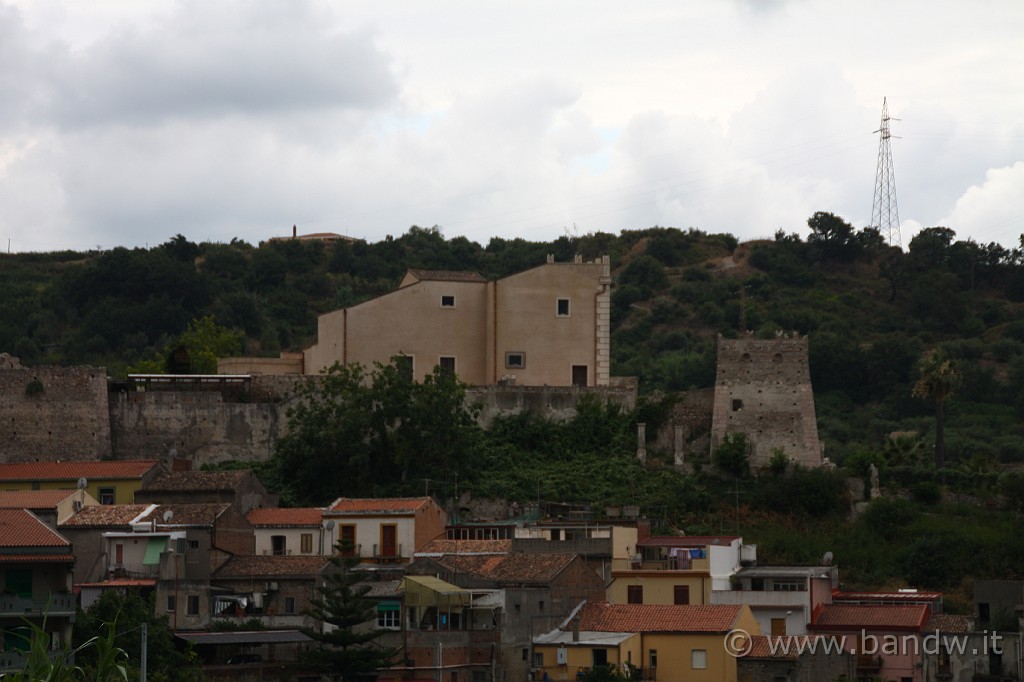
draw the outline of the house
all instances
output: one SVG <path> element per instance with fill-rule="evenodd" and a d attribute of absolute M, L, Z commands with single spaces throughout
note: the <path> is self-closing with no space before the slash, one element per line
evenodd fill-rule
<path fill-rule="evenodd" d="M 588 600 L 600 600 L 604 593 L 604 581 L 582 556 L 566 553 L 539 553 L 511 552 L 507 554 L 447 554 L 439 557 L 419 558 L 407 568 L 407 575 L 425 575 L 435 577 L 464 589 L 497 591 L 489 603 L 500 606 L 499 617 L 502 674 L 508 679 L 525 679 L 529 672 L 529 651 L 533 635 L 541 628 L 554 627 L 581 602 Z"/>
<path fill-rule="evenodd" d="M 492 282 L 473 272 L 409 270 L 396 290 L 354 306 L 320 315 L 318 322 L 318 342 L 303 352 L 302 373 L 313 376 L 336 363 L 372 366 L 374 362 L 388 363 L 393 356 L 404 354 L 410 374 L 418 379 L 430 374 L 435 366 L 454 373 L 468 385 L 493 385 L 501 382 L 532 386 L 607 386 L 610 382 L 610 260 L 606 257 L 593 262 L 556 263 L 550 256 L 545 264 Z M 255 367 L 263 371 L 298 371 L 297 363 L 269 365 L 256 358 L 229 358 L 218 361 L 219 374 L 249 374 Z"/>
<path fill-rule="evenodd" d="M 607 601 L 618 604 L 685 604 L 704 605 L 711 604 L 712 590 L 730 590 L 732 576 L 746 563 L 750 564 L 756 562 L 756 545 L 745 545 L 740 536 L 652 536 L 637 540 L 636 551 L 627 559 L 612 560 L 612 579 L 607 591 Z"/>
<path fill-rule="evenodd" d="M 776 636 L 805 634 L 815 608 L 820 604 L 833 602 L 833 592 L 838 586 L 838 572 L 835 566 L 757 566 L 742 567 L 732 576 L 729 590 L 712 590 L 710 597 L 711 604 L 745 604 L 749 606 L 758 622 L 762 632 Z"/>
<path fill-rule="evenodd" d="M 323 508 L 253 508 L 245 516 L 254 529 L 255 539 L 255 554 L 260 555 L 329 555 L 333 553 L 333 536 L 327 532 L 323 524 Z"/>
<path fill-rule="evenodd" d="M 306 614 L 310 597 L 316 594 L 316 588 L 323 584 L 323 574 L 331 565 L 330 558 L 322 556 L 257 555 L 257 556 L 232 556 L 212 573 L 211 580 L 213 601 L 211 615 L 213 622 L 224 621 L 233 623 L 256 618 L 267 629 L 294 629 L 302 627 L 319 628 L 320 624 Z"/>
<path fill-rule="evenodd" d="M 975 625 L 972 616 L 933 614 L 926 625 L 922 649 L 923 656 L 922 679 L 928 682 L 948 681 L 953 682 L 974 682 L 978 680 L 991 680 L 1020 679 L 1021 669 L 1021 640 L 1018 633 L 1011 631 L 1005 632 L 982 629 Z"/>
<path fill-rule="evenodd" d="M 815 682 L 856 679 L 856 655 L 847 651 L 838 651 L 825 647 L 825 637 L 812 636 L 804 640 L 808 644 L 803 647 L 794 646 L 792 639 L 786 646 L 785 639 L 780 640 L 774 636 L 756 635 L 750 638 L 749 649 L 737 659 L 739 682 Z"/>
<path fill-rule="evenodd" d="M 545 521 L 534 523 L 522 524 L 514 529 L 512 544 L 513 551 L 545 553 L 571 553 L 581 555 L 607 581 L 611 580 L 613 567 L 616 563 L 623 564 L 630 559 L 629 548 L 636 547 L 641 531 L 636 522 L 609 523 L 570 519 L 563 521 Z"/>
<path fill-rule="evenodd" d="M 0 628 L 3 638 L 3 650 L 0 654 L 0 671 L 18 670 L 25 664 L 25 656 L 21 653 L 31 635 L 28 624 L 44 628 L 51 638 L 54 647 L 70 645 L 72 627 L 78 602 L 72 591 L 72 576 L 75 559 L 70 542 L 25 509 L 0 509 L 0 570 L 3 592 L 0 596 Z"/>
<path fill-rule="evenodd" d="M 104 505 L 132 503 L 137 490 L 163 472 L 164 466 L 157 460 L 113 460 L 107 461 L 26 462 L 0 464 L 0 490 L 10 491 L 25 490 L 76 490 L 81 483 L 87 493 Z"/>
<path fill-rule="evenodd" d="M 95 584 L 114 578 L 146 579 L 148 586 L 155 587 L 155 575 L 149 575 L 149 570 L 144 571 L 145 575 L 129 575 L 129 571 L 124 568 L 124 548 L 121 549 L 123 575 L 114 575 L 118 566 L 116 537 L 128 537 L 143 543 L 143 550 L 149 541 L 133 534 L 137 522 L 156 505 L 117 504 L 84 507 L 72 516 L 58 524 L 58 531 L 72 543 L 77 559 L 74 572 L 74 585 L 86 583 Z M 128 562 L 133 567 L 149 566 L 144 564 L 145 554 L 143 560 Z M 130 549 L 128 557 L 133 557 Z M 88 606 L 91 600 L 82 606 Z"/>
<path fill-rule="evenodd" d="M 1024 615 L 1024 580 L 975 580 L 973 587 L 974 616 L 978 628 L 985 629 L 1010 630 Z"/>
<path fill-rule="evenodd" d="M 256 507 L 277 507 L 278 496 L 270 494 L 250 469 L 210 472 L 204 471 L 183 471 L 167 472 L 146 483 L 135 495 L 134 502 L 164 504 L 220 503 L 231 503 L 243 514 Z"/>
<path fill-rule="evenodd" d="M 72 490 L 36 490 L 6 491 L 0 492 L 0 509 L 25 509 L 31 512 L 42 521 L 55 530 L 57 526 L 85 506 L 95 506 L 100 503 L 83 489 Z"/>
<path fill-rule="evenodd" d="M 702 606 L 696 605 L 611 604 L 606 602 L 584 603 L 555 629 L 533 639 L 532 680 L 570 680 L 598 666 L 610 666 L 624 672 L 633 679 L 659 681 L 684 680 L 695 682 L 738 682 L 737 658 L 727 652 L 743 647 L 747 636 L 759 634 L 757 624 L 748 607 L 737 605 Z M 736 630 L 743 630 L 743 636 L 729 635 Z"/>
<path fill-rule="evenodd" d="M 364 565 L 393 566 L 408 563 L 416 550 L 444 533 L 447 513 L 430 497 L 412 498 L 339 498 L 322 512 L 326 529 L 332 533 L 333 543 L 342 546 L 343 555 L 358 557 Z"/>
<path fill-rule="evenodd" d="M 925 604 L 913 603 L 891 604 L 861 604 L 834 603 L 818 605 L 808 628 L 810 633 L 840 638 L 844 649 L 858 655 L 856 665 L 858 678 L 876 677 L 888 680 L 894 679 L 903 682 L 922 682 L 922 647 L 925 628 L 932 614 L 931 608 Z"/>

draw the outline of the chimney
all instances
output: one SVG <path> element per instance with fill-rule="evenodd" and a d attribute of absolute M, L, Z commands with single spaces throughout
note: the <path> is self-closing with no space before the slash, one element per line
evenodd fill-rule
<path fill-rule="evenodd" d="M 572 619 L 572 632 L 573 642 L 580 642 L 580 620 L 578 616 Z"/>
<path fill-rule="evenodd" d="M 297 238 L 297 226 L 293 224 L 293 230 L 292 239 Z"/>

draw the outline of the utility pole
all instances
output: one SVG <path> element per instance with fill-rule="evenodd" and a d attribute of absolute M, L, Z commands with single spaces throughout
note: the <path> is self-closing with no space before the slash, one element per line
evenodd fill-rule
<path fill-rule="evenodd" d="M 900 226 L 890 141 L 891 137 L 889 124 L 891 120 L 901 120 L 891 118 L 888 113 L 887 99 L 883 97 L 883 105 L 880 126 L 875 132 L 880 134 L 871 222 L 871 226 L 878 229 L 889 245 L 902 248 L 900 232 Z"/>

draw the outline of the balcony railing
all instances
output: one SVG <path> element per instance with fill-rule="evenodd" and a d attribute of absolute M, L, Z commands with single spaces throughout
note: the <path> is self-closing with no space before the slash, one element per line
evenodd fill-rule
<path fill-rule="evenodd" d="M 709 562 L 707 558 L 700 558 L 694 559 L 683 557 L 669 557 L 671 558 L 653 560 L 640 558 L 622 559 L 612 559 L 612 569 L 616 571 L 621 570 L 634 570 L 655 571 L 659 570 L 670 571 L 709 571 Z"/>
<path fill-rule="evenodd" d="M 70 616 L 75 614 L 76 606 L 76 598 L 74 594 L 56 593 L 44 598 L 26 597 L 8 594 L 0 595 L 0 615 L 8 616 L 13 615 L 33 615 Z"/>
<path fill-rule="evenodd" d="M 534 682 L 572 682 L 582 678 L 593 669 L 588 666 L 561 666 L 550 667 L 532 668 L 530 679 Z M 637 682 L 649 682 L 656 679 L 656 668 L 642 668 L 628 665 L 621 667 L 613 665 L 610 666 L 597 666 L 612 669 L 628 679 Z"/>
<path fill-rule="evenodd" d="M 159 564 L 114 563 L 110 567 L 110 576 L 113 578 L 155 578 L 159 577 Z"/>
<path fill-rule="evenodd" d="M 376 561 L 381 563 L 398 562 L 403 560 L 402 545 L 400 544 L 389 547 L 384 547 L 374 544 L 372 558 Z"/>

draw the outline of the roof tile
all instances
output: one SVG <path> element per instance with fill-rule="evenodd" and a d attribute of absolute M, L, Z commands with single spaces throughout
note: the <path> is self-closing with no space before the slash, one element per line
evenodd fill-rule
<path fill-rule="evenodd" d="M 121 528 L 128 529 L 131 522 L 145 512 L 152 505 L 140 504 L 131 504 L 129 505 L 102 505 L 85 507 L 58 526 L 62 528 Z"/>
<path fill-rule="evenodd" d="M 428 503 L 432 499 L 428 497 L 406 498 L 346 498 L 342 497 L 335 501 L 327 510 L 330 514 L 351 515 L 363 515 L 367 514 L 382 515 L 407 515 L 417 510 Z"/>
<path fill-rule="evenodd" d="M 436 538 L 425 545 L 414 553 L 418 556 L 433 555 L 463 555 L 506 554 L 511 550 L 512 540 L 508 539 L 480 539 L 458 540 L 442 538 Z"/>
<path fill-rule="evenodd" d="M 52 509 L 69 497 L 77 494 L 78 490 L 27 490 L 23 491 L 0 491 L 0 508 L 7 509 Z"/>
<path fill-rule="evenodd" d="M 70 542 L 40 521 L 36 516 L 23 509 L 0 509 L 0 548 L 5 549 L 47 547 L 65 547 L 70 550 Z"/>
<path fill-rule="evenodd" d="M 723 633 L 731 630 L 741 611 L 741 605 L 660 605 L 638 604 L 612 604 L 605 602 L 585 604 L 578 614 L 580 630 L 603 632 L 666 632 Z M 572 629 L 567 624 L 563 629 Z"/>
<path fill-rule="evenodd" d="M 535 553 L 513 552 L 505 555 L 446 555 L 437 559 L 438 563 L 454 571 L 472 574 L 476 577 L 501 583 L 524 583 L 547 584 L 558 576 L 574 559 L 577 555 L 569 553 Z"/>
<path fill-rule="evenodd" d="M 111 460 L 105 461 L 24 462 L 0 464 L 0 481 L 77 481 L 80 477 L 102 479 L 138 479 L 161 463 L 157 460 Z"/>
<path fill-rule="evenodd" d="M 160 505 L 144 516 L 139 518 L 137 522 L 147 522 L 156 521 L 157 528 L 169 528 L 187 526 L 208 527 L 214 525 L 216 519 L 230 507 L 230 503 L 217 503 L 189 504 L 174 504 Z M 169 512 L 173 515 L 165 522 L 164 517 Z"/>
<path fill-rule="evenodd" d="M 323 508 L 253 508 L 247 515 L 248 522 L 256 527 L 269 527 L 320 526 L 322 522 Z"/>
<path fill-rule="evenodd" d="M 931 613 L 927 605 L 919 604 L 881 605 L 841 604 L 824 604 L 815 616 L 811 627 L 815 629 L 849 629 L 908 628 L 919 629 L 923 628 Z"/>
<path fill-rule="evenodd" d="M 312 556 L 282 555 L 249 555 L 231 557 L 214 574 L 213 578 L 257 578 L 293 576 L 300 577 L 310 577 L 318 575 L 330 562 L 330 557 L 316 555 Z"/>
<path fill-rule="evenodd" d="M 933 614 L 928 621 L 925 628 L 925 632 L 960 633 L 970 633 L 973 629 L 973 617 L 965 615 L 939 614 Z"/>

